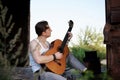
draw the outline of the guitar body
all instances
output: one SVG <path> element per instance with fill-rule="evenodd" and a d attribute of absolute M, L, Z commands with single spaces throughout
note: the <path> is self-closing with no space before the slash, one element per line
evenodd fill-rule
<path fill-rule="evenodd" d="M 67 57 L 69 53 L 69 49 L 68 49 L 67 45 L 65 45 L 64 49 L 62 53 L 63 53 L 63 55 L 62 59 L 57 60 L 49 62 L 45 64 L 48 69 L 57 74 L 61 74 L 64 73 L 64 72 L 66 68 L 66 57 Z M 54 54 L 59 51 L 60 45 L 61 47 L 62 41 L 58 39 L 56 40 L 51 43 L 50 51 L 49 49 L 45 54 L 46 55 L 50 55 Z"/>

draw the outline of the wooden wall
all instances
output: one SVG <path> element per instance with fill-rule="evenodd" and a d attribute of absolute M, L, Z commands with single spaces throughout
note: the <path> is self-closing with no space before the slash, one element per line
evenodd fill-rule
<path fill-rule="evenodd" d="M 107 65 L 108 73 L 113 79 L 114 80 L 119 80 L 120 78 L 120 0 L 105 0 L 106 4 L 106 23 L 104 29 L 104 43 L 106 44 L 107 54 Z"/>

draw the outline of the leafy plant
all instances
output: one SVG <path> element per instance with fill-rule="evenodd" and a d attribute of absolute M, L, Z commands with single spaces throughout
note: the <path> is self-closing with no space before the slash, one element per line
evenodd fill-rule
<path fill-rule="evenodd" d="M 78 35 L 78 40 L 79 40 L 77 45 L 75 44 L 74 43 L 72 48 L 71 46 L 71 51 L 73 52 L 75 56 L 77 55 L 78 56 L 79 54 L 79 58 L 78 59 L 82 57 L 84 57 L 84 55 L 83 55 L 85 51 L 97 51 L 98 58 L 99 56 L 101 60 L 102 59 L 105 59 L 106 57 L 106 49 L 104 44 L 103 43 L 103 37 L 102 32 L 101 34 L 99 30 L 98 32 L 94 29 L 92 30 L 91 28 L 87 27 L 86 27 L 85 31 L 81 30 L 80 29 L 80 33 Z M 81 51 L 82 49 L 82 53 Z"/>
<path fill-rule="evenodd" d="M 2 55 L 2 56 L 6 56 L 3 58 L 5 58 L 9 61 L 9 65 L 13 66 L 17 65 L 21 62 L 25 60 L 25 58 L 21 60 L 20 61 L 21 52 L 23 48 L 23 43 L 19 43 L 20 35 L 21 37 L 22 28 L 19 28 L 15 30 L 12 28 L 15 28 L 15 24 L 12 19 L 13 19 L 13 16 L 8 14 L 8 9 L 5 5 L 5 8 L 2 4 L 1 0 L 0 1 L 0 37 L 1 35 L 0 42 L 0 51 Z"/>

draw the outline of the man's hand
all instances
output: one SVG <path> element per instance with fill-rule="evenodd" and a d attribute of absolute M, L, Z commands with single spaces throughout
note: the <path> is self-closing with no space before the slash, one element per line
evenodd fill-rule
<path fill-rule="evenodd" d="M 57 52 L 55 54 L 56 59 L 61 59 L 63 57 L 63 53 Z"/>
<path fill-rule="evenodd" d="M 73 36 L 74 35 L 70 32 L 68 32 L 68 41 L 70 41 Z"/>

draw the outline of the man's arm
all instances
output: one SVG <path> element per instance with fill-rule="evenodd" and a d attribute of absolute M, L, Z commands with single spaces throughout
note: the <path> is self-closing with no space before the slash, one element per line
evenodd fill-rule
<path fill-rule="evenodd" d="M 30 44 L 30 50 L 34 59 L 38 64 L 42 63 L 46 63 L 52 61 L 54 59 L 53 55 L 45 56 L 46 55 L 41 55 L 40 51 L 41 47 L 36 41 L 32 41 Z"/>

